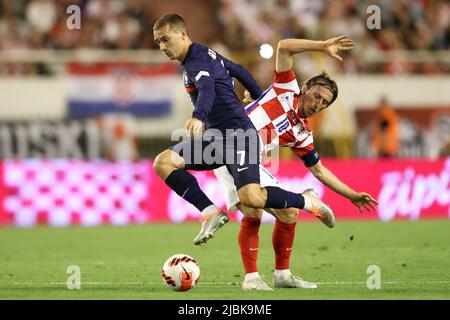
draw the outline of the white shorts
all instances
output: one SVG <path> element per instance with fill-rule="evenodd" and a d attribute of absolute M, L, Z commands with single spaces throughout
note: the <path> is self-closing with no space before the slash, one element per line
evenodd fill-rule
<path fill-rule="evenodd" d="M 220 186 L 225 193 L 225 197 L 227 208 L 229 212 L 234 212 L 240 210 L 236 207 L 240 202 L 237 191 L 234 181 L 233 177 L 228 171 L 226 166 L 222 166 L 217 169 L 214 169 L 214 173 L 218 181 Z M 271 186 L 276 187 L 281 187 L 281 185 L 278 181 L 264 166 L 260 164 L 259 168 L 260 178 L 260 186 L 263 187 Z"/>

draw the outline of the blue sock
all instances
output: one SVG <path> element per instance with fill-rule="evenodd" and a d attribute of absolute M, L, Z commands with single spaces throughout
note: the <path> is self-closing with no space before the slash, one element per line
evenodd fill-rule
<path fill-rule="evenodd" d="M 202 211 L 209 206 L 213 204 L 200 188 L 196 179 L 194 176 L 185 170 L 175 170 L 166 178 L 165 183 L 180 196 L 193 205 L 201 212 Z"/>
<path fill-rule="evenodd" d="M 295 208 L 303 209 L 305 204 L 303 196 L 299 194 L 292 192 L 286 191 L 280 188 L 276 187 L 264 187 L 267 191 L 267 198 L 265 208 L 271 208 L 278 209 L 294 207 Z"/>

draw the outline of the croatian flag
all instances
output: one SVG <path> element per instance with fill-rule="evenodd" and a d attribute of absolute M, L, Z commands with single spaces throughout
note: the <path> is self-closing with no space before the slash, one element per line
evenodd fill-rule
<path fill-rule="evenodd" d="M 153 66 L 131 63 L 107 63 L 91 64 L 69 63 L 68 68 L 69 77 L 68 94 L 68 116 L 73 119 L 95 117 L 107 113 L 126 113 L 141 117 L 161 117 L 170 116 L 175 95 L 174 88 L 175 81 L 179 80 L 178 67 L 175 63 L 168 62 Z"/>

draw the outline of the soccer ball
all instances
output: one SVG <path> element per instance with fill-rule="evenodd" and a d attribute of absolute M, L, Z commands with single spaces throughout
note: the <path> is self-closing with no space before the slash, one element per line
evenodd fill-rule
<path fill-rule="evenodd" d="M 197 283 L 199 279 L 200 273 L 200 269 L 195 259 L 188 255 L 184 254 L 176 254 L 167 259 L 163 266 L 162 274 L 162 278 L 163 282 L 167 284 L 170 288 L 176 291 L 186 291 L 194 287 Z"/>

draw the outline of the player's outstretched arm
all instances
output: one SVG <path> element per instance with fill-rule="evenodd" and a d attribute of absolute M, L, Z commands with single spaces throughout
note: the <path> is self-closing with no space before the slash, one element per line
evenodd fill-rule
<path fill-rule="evenodd" d="M 321 51 L 342 62 L 342 58 L 336 53 L 339 51 L 345 51 L 353 49 L 353 40 L 345 36 L 338 36 L 340 37 L 331 38 L 327 40 L 321 41 L 302 39 L 285 39 L 278 42 L 276 57 L 276 72 L 281 72 L 290 70 L 293 66 L 293 60 L 292 56 L 295 54 L 307 51 Z"/>
<path fill-rule="evenodd" d="M 363 209 L 370 211 L 376 208 L 377 201 L 369 194 L 364 192 L 357 192 L 348 186 L 340 180 L 329 170 L 319 161 L 315 165 L 308 167 L 315 177 L 331 189 L 341 195 L 347 198 L 357 207 L 361 213 Z"/>
<path fill-rule="evenodd" d="M 230 60 L 224 58 L 223 60 L 225 68 L 227 69 L 231 77 L 235 78 L 246 88 L 246 92 L 248 92 L 252 99 L 256 99 L 262 94 L 262 90 L 253 77 L 250 72 L 240 65 L 235 63 Z"/>

